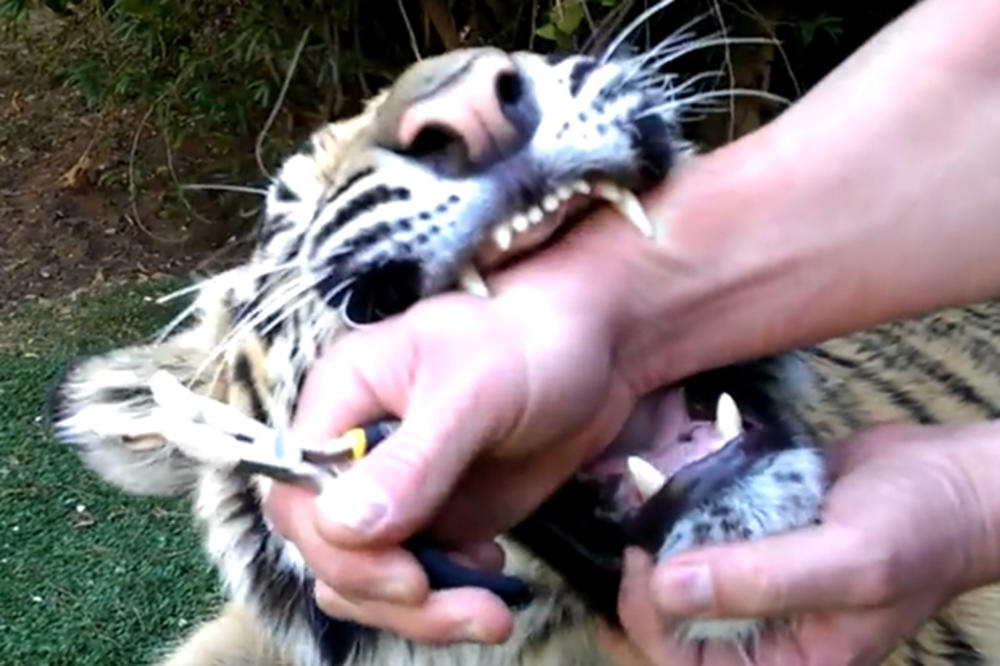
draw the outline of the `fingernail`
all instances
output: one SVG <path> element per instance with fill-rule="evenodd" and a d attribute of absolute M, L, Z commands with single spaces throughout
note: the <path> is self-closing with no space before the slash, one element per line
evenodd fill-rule
<path fill-rule="evenodd" d="M 349 472 L 326 484 L 316 500 L 318 507 L 327 520 L 346 526 L 358 532 L 367 533 L 376 528 L 388 514 L 389 506 L 389 497 L 382 487 L 370 477 L 359 472 Z"/>
<path fill-rule="evenodd" d="M 713 589 L 711 571 L 708 565 L 700 564 L 669 566 L 654 573 L 652 582 L 653 596 L 658 606 L 666 613 L 676 615 L 697 615 L 710 611 L 713 605 Z"/>
<path fill-rule="evenodd" d="M 405 579 L 388 579 L 377 584 L 378 592 L 377 596 L 379 600 L 394 603 L 408 605 L 416 604 L 421 600 L 420 587 Z"/>
<path fill-rule="evenodd" d="M 489 642 L 487 633 L 477 620 L 470 620 L 459 629 L 457 639 L 467 641 L 472 641 L 481 643 L 485 642 Z"/>

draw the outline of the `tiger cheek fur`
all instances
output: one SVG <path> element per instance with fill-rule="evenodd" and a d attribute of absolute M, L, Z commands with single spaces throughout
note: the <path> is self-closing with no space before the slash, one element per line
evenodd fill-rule
<path fill-rule="evenodd" d="M 273 531 L 260 507 L 268 481 L 200 464 L 187 458 L 161 434 L 147 382 L 164 368 L 189 385 L 279 429 L 289 426 L 302 380 L 321 349 L 354 324 L 377 321 L 458 283 L 471 288 L 469 267 L 528 250 L 554 234 L 570 198 L 598 194 L 628 210 L 628 195 L 664 177 L 689 151 L 678 130 L 678 107 L 667 86 L 636 58 L 602 60 L 578 55 L 555 61 L 530 54 L 471 48 L 420 62 L 401 76 L 395 86 L 372 99 L 360 116 L 320 128 L 284 163 L 269 189 L 256 249 L 245 265 L 199 284 L 194 302 L 173 334 L 158 343 L 124 349 L 73 364 L 61 386 L 55 424 L 59 438 L 76 446 L 87 465 L 108 481 L 134 494 L 191 494 L 208 554 L 219 569 L 231 600 L 218 617 L 195 632 L 163 662 L 175 666 L 386 664 L 605 664 L 594 623 L 601 614 L 614 624 L 621 549 L 630 537 L 594 492 L 593 477 L 576 479 L 504 539 L 508 572 L 532 583 L 536 598 L 517 612 L 513 636 L 501 646 L 429 646 L 325 617 L 312 602 L 313 579 L 296 547 Z M 840 435 L 890 414 L 899 401 L 879 393 L 879 386 L 895 387 L 878 356 L 826 348 L 701 375 L 685 385 L 690 409 L 716 402 L 722 392 L 733 393 L 751 428 L 764 423 L 770 446 L 704 498 L 646 521 L 649 549 L 663 557 L 700 544 L 757 538 L 817 522 L 827 473 L 812 433 Z M 964 598 L 893 657 L 920 663 L 941 644 L 966 657 L 1000 658 L 1000 645 L 965 616 L 998 617 L 994 591 Z M 680 628 L 689 640 L 748 641 L 769 625 L 752 619 L 730 622 L 692 622 Z M 945 392 L 918 400 L 938 421 L 954 418 L 948 410 L 935 407 L 954 397 Z M 1000 358 L 990 336 L 968 363 L 974 370 Z M 874 345 L 890 354 L 918 335 L 906 329 Z M 948 315 L 977 331 L 989 321 L 967 309 Z M 992 373 L 986 393 L 995 408 L 1000 373 Z M 879 396 L 847 401 L 861 385 Z M 923 367 L 959 366 L 932 358 Z M 913 343 L 917 357 L 932 353 Z"/>

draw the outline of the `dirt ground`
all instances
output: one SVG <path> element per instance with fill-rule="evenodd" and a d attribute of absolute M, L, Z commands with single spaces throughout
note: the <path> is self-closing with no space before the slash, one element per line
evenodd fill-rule
<path fill-rule="evenodd" d="M 153 122 L 142 123 L 145 109 L 121 109 L 102 113 L 89 109 L 82 95 L 53 76 L 38 75 L 27 49 L 0 48 L 0 112 L 0 312 L 24 300 L 61 296 L 109 283 L 140 280 L 162 275 L 181 275 L 220 268 L 247 250 L 244 239 L 252 229 L 258 202 L 254 196 L 212 192 L 190 192 L 183 201 L 177 196 L 179 182 L 240 182 L 220 174 L 206 175 L 207 164 L 219 164 L 227 159 L 196 141 L 168 152 Z M 128 194 L 134 182 L 135 200 Z"/>

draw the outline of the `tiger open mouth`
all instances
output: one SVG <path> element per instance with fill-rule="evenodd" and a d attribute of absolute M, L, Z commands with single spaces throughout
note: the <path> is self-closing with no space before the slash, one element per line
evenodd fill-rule
<path fill-rule="evenodd" d="M 541 249 L 555 236 L 579 218 L 584 210 L 596 203 L 609 203 L 643 235 L 652 240 L 657 240 L 656 228 L 646 215 L 636 193 L 607 179 L 595 178 L 591 180 L 578 179 L 556 187 L 530 204 L 486 226 L 477 243 L 462 253 L 469 258 L 461 262 L 455 272 L 458 285 L 462 290 L 474 295 L 488 297 L 490 292 L 485 275 Z M 420 298 L 420 267 L 412 262 L 390 260 L 353 278 L 352 285 L 342 309 L 345 320 L 354 325 L 373 323 L 404 310 Z"/>
<path fill-rule="evenodd" d="M 768 454 L 789 446 L 791 436 L 766 414 L 758 413 L 752 408 L 741 410 L 732 396 L 724 391 L 713 400 L 700 386 L 664 388 L 648 396 L 637 406 L 623 430 L 601 456 L 577 475 L 578 482 L 593 489 L 596 499 L 595 516 L 621 525 L 627 541 L 656 552 L 676 519 L 741 478 L 755 462 Z"/>
<path fill-rule="evenodd" d="M 686 399 L 683 388 L 674 388 L 654 394 L 635 410 L 625 428 L 607 450 L 580 475 L 582 480 L 611 481 L 607 488 L 610 493 L 608 506 L 598 509 L 621 521 L 632 514 L 689 466 L 708 459 L 730 444 L 738 443 L 745 429 L 743 419 L 733 398 L 727 393 L 720 394 L 713 418 L 706 406 Z"/>
<path fill-rule="evenodd" d="M 482 277 L 482 273 L 521 257 L 545 244 L 557 231 L 561 230 L 565 221 L 573 218 L 592 202 L 606 202 L 613 206 L 646 237 L 655 240 L 657 236 L 655 227 L 646 215 L 638 198 L 633 192 L 606 179 L 578 180 L 558 186 L 532 205 L 498 221 L 490 227 L 486 238 L 480 245 L 473 261 L 460 269 L 459 282 L 465 291 L 487 296 L 488 290 Z"/>

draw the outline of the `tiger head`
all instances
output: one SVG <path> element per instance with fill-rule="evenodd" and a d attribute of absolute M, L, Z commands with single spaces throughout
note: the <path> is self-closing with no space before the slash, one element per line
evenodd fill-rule
<path fill-rule="evenodd" d="M 284 165 L 269 190 L 256 261 L 292 265 L 309 276 L 322 299 L 350 322 L 367 323 L 399 312 L 418 299 L 453 286 L 460 279 L 543 242 L 559 224 L 573 196 L 601 196 L 615 201 L 664 177 L 682 148 L 676 116 L 678 107 L 660 80 L 649 76 L 636 60 L 604 61 L 584 55 L 558 59 L 486 48 L 455 52 L 421 62 L 408 69 L 388 91 L 374 99 L 359 117 L 318 130 Z"/>

